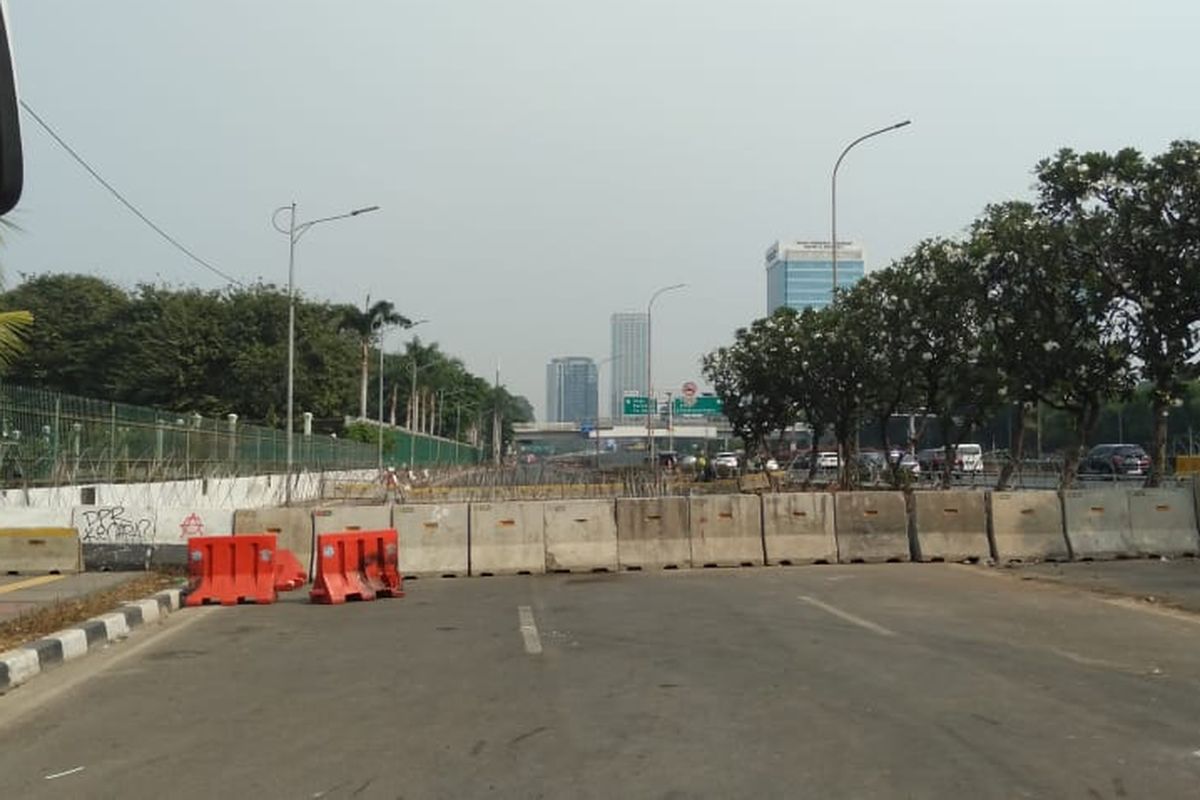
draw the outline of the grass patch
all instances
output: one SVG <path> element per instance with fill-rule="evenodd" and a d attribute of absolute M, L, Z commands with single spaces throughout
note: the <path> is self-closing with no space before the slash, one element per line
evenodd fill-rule
<path fill-rule="evenodd" d="M 143 599 L 163 589 L 182 587 L 183 581 L 180 575 L 166 572 L 150 572 L 146 573 L 131 573 L 129 580 L 116 586 L 97 591 L 83 596 L 57 602 L 40 608 L 0 624 L 0 652 L 5 651 L 56 632 L 101 614 L 109 613 L 124 602 Z"/>

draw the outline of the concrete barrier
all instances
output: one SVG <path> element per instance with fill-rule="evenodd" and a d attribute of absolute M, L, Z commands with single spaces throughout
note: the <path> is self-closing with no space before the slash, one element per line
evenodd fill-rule
<path fill-rule="evenodd" d="M 762 496 L 763 533 L 766 564 L 837 563 L 837 557 L 833 495 L 828 493 L 795 492 L 797 493 L 767 494 Z"/>
<path fill-rule="evenodd" d="M 908 514 L 904 495 L 900 492 L 841 492 L 835 495 L 836 518 L 835 524 L 839 563 L 870 562 L 902 562 L 911 560 L 908 530 Z"/>
<path fill-rule="evenodd" d="M 617 531 L 615 513 L 615 500 L 566 500 L 543 502 L 545 542 L 545 567 L 547 572 L 574 571 L 616 571 L 618 567 Z"/>
<path fill-rule="evenodd" d="M 48 528 L 14 528 L 0 529 L 0 574 L 53 573 L 75 573 L 82 570 L 82 558 L 79 536 L 74 528 L 64 527 Z"/>
<path fill-rule="evenodd" d="M 1192 475 L 1191 485 L 1193 496 L 1193 503 L 1194 513 L 1197 521 L 1198 535 L 1200 535 L 1200 474 Z"/>
<path fill-rule="evenodd" d="M 698 495 L 689 498 L 689 523 L 692 565 L 699 567 L 732 566 L 751 566 L 764 564 L 761 499 L 755 495 Z"/>
<path fill-rule="evenodd" d="M 621 568 L 632 570 L 663 568 L 674 569 L 690 567 L 692 563 L 689 532 L 688 501 L 682 497 L 663 497 L 659 498 L 620 498 L 616 501 L 618 557 Z"/>
<path fill-rule="evenodd" d="M 1197 531 L 1197 520 L 1192 490 L 1188 488 L 1133 489 L 1128 495 L 1130 523 L 1130 542 L 1139 555 L 1166 557 L 1187 556 L 1196 556 L 1200 550 L 1200 535 Z"/>
<path fill-rule="evenodd" d="M 1097 490 L 1071 490 L 1063 493 L 1063 507 L 1066 533 L 1073 558 L 1083 560 L 1139 556 L 1131 536 L 1129 501 L 1126 491 L 1122 489 L 1101 489 Z"/>
<path fill-rule="evenodd" d="M 387 529 L 391 527 L 392 519 L 392 508 L 386 505 L 372 505 L 370 506 L 338 506 L 318 508 L 312 512 L 315 535 L 348 531 L 366 531 Z"/>
<path fill-rule="evenodd" d="M 312 510 L 313 541 L 322 534 L 359 530 L 363 531 L 389 529 L 392 522 L 391 507 L 386 505 L 369 505 L 367 506 L 343 506 L 321 507 Z M 315 577 L 315 558 L 309 574 L 310 579 Z M 301 564 L 305 563 L 301 557 Z"/>
<path fill-rule="evenodd" d="M 1057 492 L 1042 490 L 1013 492 L 989 492 L 992 537 L 998 562 L 1064 561 L 1070 557 L 1063 531 L 1062 507 Z"/>
<path fill-rule="evenodd" d="M 912 494 L 917 558 L 922 561 L 973 562 L 990 560 L 991 554 L 987 532 L 986 496 L 982 491 L 923 491 Z"/>
<path fill-rule="evenodd" d="M 416 576 L 463 577 L 469 575 L 469 539 L 468 534 L 469 508 L 466 503 L 454 504 L 397 505 L 393 507 L 392 526 L 397 530 L 399 539 L 399 567 L 405 577 Z"/>
<path fill-rule="evenodd" d="M 236 510 L 234 516 L 234 533 L 275 533 L 277 537 L 277 547 L 291 551 L 303 566 L 308 568 L 310 578 L 313 574 L 313 557 L 314 539 L 312 510 L 308 508 L 278 508 L 250 509 Z"/>
<path fill-rule="evenodd" d="M 470 505 L 470 571 L 472 575 L 534 574 L 546 572 L 543 510 L 540 502 L 519 502 L 475 503 Z"/>

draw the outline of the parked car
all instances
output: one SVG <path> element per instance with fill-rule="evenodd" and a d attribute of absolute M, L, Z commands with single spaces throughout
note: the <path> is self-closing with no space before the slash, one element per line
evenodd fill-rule
<path fill-rule="evenodd" d="M 840 466 L 840 458 L 838 453 L 834 451 L 823 451 L 818 453 L 817 458 L 817 467 L 821 470 L 837 470 Z"/>
<path fill-rule="evenodd" d="M 916 458 L 921 470 L 932 473 L 940 472 L 943 468 L 945 457 L 944 449 L 940 448 L 929 448 L 917 451 Z"/>
<path fill-rule="evenodd" d="M 889 465 L 898 462 L 900 471 L 916 476 L 921 474 L 921 466 L 916 455 L 908 452 L 894 450 L 889 455 Z"/>
<path fill-rule="evenodd" d="M 739 460 L 737 454 L 733 452 L 719 452 L 714 456 L 713 463 L 713 467 L 719 475 L 732 475 L 737 473 L 739 468 Z"/>
<path fill-rule="evenodd" d="M 864 450 L 857 453 L 857 460 L 860 466 L 869 469 L 884 469 L 887 465 L 887 459 L 882 451 L 872 450 Z"/>
<path fill-rule="evenodd" d="M 982 445 L 974 443 L 957 444 L 957 454 L 955 468 L 956 472 L 967 474 L 981 474 L 984 470 Z"/>
<path fill-rule="evenodd" d="M 952 470 L 953 474 L 978 474 L 983 472 L 983 460 L 982 447 L 978 444 L 970 443 L 956 445 L 955 452 L 955 458 Z M 945 462 L 945 448 L 930 448 L 919 451 L 916 457 L 921 469 L 935 474 L 943 470 Z"/>
<path fill-rule="evenodd" d="M 872 482 L 877 481 L 882 477 L 888 468 L 887 459 L 883 452 L 875 450 L 863 450 L 856 454 L 855 459 L 861 480 Z"/>
<path fill-rule="evenodd" d="M 1140 476 L 1149 473 L 1151 466 L 1151 458 L 1139 444 L 1100 444 L 1090 450 L 1080 466 L 1080 474 L 1113 476 L 1120 475 Z"/>

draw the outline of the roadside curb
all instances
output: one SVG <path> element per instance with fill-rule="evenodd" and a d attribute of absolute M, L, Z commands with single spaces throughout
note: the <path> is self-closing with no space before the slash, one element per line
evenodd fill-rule
<path fill-rule="evenodd" d="M 0 654 L 0 695 L 28 681 L 41 673 L 127 637 L 132 629 L 160 621 L 181 608 L 181 589 L 167 589 L 141 600 L 127 602 L 111 613 L 98 616 L 19 647 Z"/>

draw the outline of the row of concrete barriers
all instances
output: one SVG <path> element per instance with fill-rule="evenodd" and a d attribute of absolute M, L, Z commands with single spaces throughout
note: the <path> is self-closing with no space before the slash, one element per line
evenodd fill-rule
<path fill-rule="evenodd" d="M 1200 548 L 1195 493 L 1186 489 L 1109 489 L 1059 493 L 1052 491 L 990 492 L 981 491 L 800 493 L 646 498 L 336 507 L 321 509 L 254 509 L 235 513 L 235 532 L 276 531 L 283 545 L 311 564 L 312 542 L 318 534 L 347 530 L 370 530 L 394 527 L 399 533 L 401 571 L 406 575 L 454 576 L 784 564 L 910 561 L 1026 561 L 1158 556 L 1195 556 Z"/>

